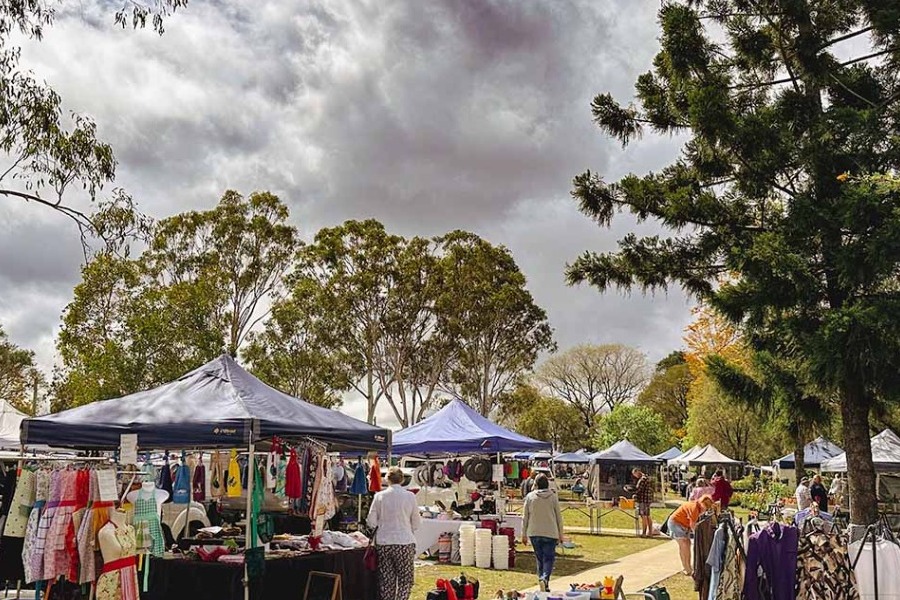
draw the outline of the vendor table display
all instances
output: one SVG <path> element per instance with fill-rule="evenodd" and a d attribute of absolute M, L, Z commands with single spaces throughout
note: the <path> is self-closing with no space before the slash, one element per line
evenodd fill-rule
<path fill-rule="evenodd" d="M 364 549 L 316 552 L 294 557 L 267 557 L 264 572 L 260 580 L 251 585 L 251 599 L 256 600 L 282 600 L 287 597 L 300 600 L 310 571 L 323 571 L 340 575 L 343 600 L 374 600 L 377 595 L 377 574 L 365 569 L 363 563 Z M 243 597 L 244 563 L 204 562 L 180 558 L 152 559 L 148 591 L 141 594 L 142 600 L 218 600 Z"/>

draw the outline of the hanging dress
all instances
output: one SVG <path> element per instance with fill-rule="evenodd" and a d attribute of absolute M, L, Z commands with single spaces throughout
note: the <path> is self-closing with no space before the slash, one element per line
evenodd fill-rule
<path fill-rule="evenodd" d="M 286 492 L 285 490 L 286 482 L 287 462 L 280 452 L 276 459 L 276 483 L 274 491 L 275 495 L 281 498 L 286 498 Z"/>
<path fill-rule="evenodd" d="M 80 519 L 84 517 L 90 496 L 90 489 L 91 471 L 84 468 L 76 472 L 75 481 L 75 491 L 73 511 L 65 533 L 65 548 L 67 559 L 67 570 L 65 574 L 66 580 L 73 583 L 79 583 L 80 575 L 80 555 L 77 538 L 77 528 L 81 523 Z"/>
<path fill-rule="evenodd" d="M 31 510 L 35 497 L 35 473 L 29 469 L 22 468 L 18 478 L 10 509 L 4 527 L 3 536 L 19 538 L 24 538 Z"/>
<path fill-rule="evenodd" d="M 94 511 L 99 510 L 96 506 L 99 502 L 99 490 L 98 475 L 96 471 L 90 471 L 88 505 L 82 517 L 76 536 L 76 543 L 78 551 L 78 557 L 79 569 L 77 583 L 82 584 L 93 582 L 96 578 L 95 558 L 96 544 L 94 529 Z"/>
<path fill-rule="evenodd" d="M 377 455 L 373 459 L 372 465 L 369 471 L 369 491 L 374 493 L 382 491 L 382 484 L 380 463 Z"/>
<path fill-rule="evenodd" d="M 368 492 L 367 480 L 364 467 L 362 460 L 357 462 L 352 483 L 350 489 L 350 494 L 360 495 L 367 494 Z"/>
<path fill-rule="evenodd" d="M 296 450 L 292 448 L 290 453 L 285 472 L 285 479 L 284 490 L 285 494 L 289 499 L 294 500 L 302 497 L 303 492 L 302 488 L 301 473 Z"/>
<path fill-rule="evenodd" d="M 194 470 L 193 479 L 193 500 L 197 502 L 205 502 L 206 498 L 206 471 L 201 454 L 197 464 Z"/>
<path fill-rule="evenodd" d="M 77 472 L 73 470 L 65 470 L 60 472 L 60 493 L 46 537 L 43 579 L 52 580 L 67 574 L 70 557 L 67 546 L 67 537 L 66 533 L 71 523 L 76 501 L 76 488 Z"/>
<path fill-rule="evenodd" d="M 330 460 L 327 456 L 323 455 L 320 463 L 319 472 L 315 508 L 315 517 L 323 515 L 325 520 L 329 520 L 335 515 L 337 508 L 337 504 L 334 485 L 333 470 Z"/>
<path fill-rule="evenodd" d="M 97 581 L 96 600 L 139 600 L 139 587 L 137 574 L 136 539 L 135 529 L 127 525 L 118 528 L 110 521 L 109 526 L 115 527 L 115 536 L 122 549 L 122 557 L 104 564 L 100 577 Z"/>
<path fill-rule="evenodd" d="M 135 498 L 133 519 L 137 548 L 146 553 L 159 557 L 163 556 L 165 545 L 155 493 L 146 491 L 141 487 Z"/>
<path fill-rule="evenodd" d="M 38 537 L 42 516 L 49 497 L 51 477 L 50 471 L 40 469 L 35 474 L 35 500 L 27 523 L 22 555 L 26 583 L 30 584 L 40 579 L 42 573 L 43 557 L 43 549 L 38 547 Z"/>
<path fill-rule="evenodd" d="M 240 497 L 242 490 L 240 472 L 240 466 L 237 460 L 237 450 L 231 450 L 230 460 L 228 464 L 226 484 L 226 493 L 227 497 Z"/>

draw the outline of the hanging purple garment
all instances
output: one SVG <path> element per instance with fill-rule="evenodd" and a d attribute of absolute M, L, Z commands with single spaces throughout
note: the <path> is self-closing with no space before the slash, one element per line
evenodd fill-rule
<path fill-rule="evenodd" d="M 164 465 L 160 470 L 160 471 L 157 483 L 157 488 L 168 492 L 168 497 L 165 502 L 169 502 L 172 501 L 173 491 L 173 485 L 172 472 L 169 463 L 168 454 L 165 459 Z"/>
<path fill-rule="evenodd" d="M 206 499 L 206 474 L 205 467 L 201 461 L 195 468 L 193 478 L 193 500 L 197 502 L 204 502 Z"/>

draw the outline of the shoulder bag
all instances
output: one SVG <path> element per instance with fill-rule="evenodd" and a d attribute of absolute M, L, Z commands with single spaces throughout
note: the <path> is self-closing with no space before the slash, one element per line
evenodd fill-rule
<path fill-rule="evenodd" d="M 364 567 L 370 571 L 376 571 L 378 567 L 378 560 L 376 546 L 377 527 L 373 532 L 369 544 L 366 549 L 363 557 Z"/>

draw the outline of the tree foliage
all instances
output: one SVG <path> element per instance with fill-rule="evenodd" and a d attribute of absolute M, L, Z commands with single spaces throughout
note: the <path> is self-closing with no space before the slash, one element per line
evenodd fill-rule
<path fill-rule="evenodd" d="M 694 378 L 686 361 L 682 351 L 675 351 L 657 363 L 655 371 L 648 384 L 639 394 L 636 402 L 637 406 L 644 406 L 653 410 L 662 416 L 666 424 L 674 433 L 677 438 L 682 439 L 686 434 L 686 424 L 688 419 L 689 395 L 690 388 Z"/>
<path fill-rule="evenodd" d="M 295 244 L 294 227 L 286 225 L 287 211 L 277 198 L 267 193 L 252 194 L 247 200 L 234 192 L 227 192 L 212 211 L 184 213 L 157 223 L 151 232 L 149 248 L 136 258 L 127 258 L 108 251 L 99 252 L 82 268 L 82 282 L 75 287 L 73 301 L 66 307 L 57 343 L 63 366 L 55 375 L 55 394 L 58 408 L 127 394 L 175 379 L 226 350 L 235 351 L 260 313 L 258 304 L 277 290 L 280 275 L 289 266 Z"/>
<path fill-rule="evenodd" d="M 622 440 L 627 440 L 648 454 L 655 455 L 668 449 L 676 440 L 660 414 L 647 407 L 624 404 L 617 407 L 599 419 L 593 439 L 594 446 L 600 449 L 604 449 Z"/>
<path fill-rule="evenodd" d="M 558 398 L 543 396 L 536 387 L 521 383 L 499 400 L 499 417 L 512 429 L 531 438 L 552 443 L 554 451 L 561 452 L 572 451 L 584 447 L 588 439 L 588 429 L 583 423 L 580 412 L 573 405 Z"/>
<path fill-rule="evenodd" d="M 0 169 L 0 195 L 10 200 L 32 203 L 52 209 L 72 220 L 79 230 L 85 250 L 91 236 L 106 242 L 121 242 L 107 236 L 115 232 L 105 229 L 94 212 L 78 199 L 84 197 L 91 202 L 96 200 L 103 187 L 114 180 L 116 164 L 112 148 L 98 138 L 96 124 L 88 117 L 78 114 L 65 114 L 61 97 L 45 83 L 37 81 L 31 72 L 21 66 L 20 36 L 40 40 L 57 15 L 55 4 L 44 0 L 24 0 L 4 3 L 0 8 L 0 150 L 5 156 L 5 163 Z M 158 0 L 149 5 L 136 2 L 126 4 L 112 18 L 123 25 L 130 20 L 134 27 L 145 27 L 149 21 L 155 32 L 163 33 L 165 18 L 186 5 L 187 0 Z M 115 190 L 100 208 L 134 209 L 131 198 L 121 190 Z"/>
<path fill-rule="evenodd" d="M 0 400 L 7 402 L 19 410 L 31 414 L 32 408 L 33 387 L 36 383 L 40 384 L 43 379 L 34 362 L 34 355 L 32 351 L 22 348 L 13 343 L 0 325 Z"/>
<path fill-rule="evenodd" d="M 586 427 L 592 427 L 598 415 L 612 410 L 624 403 L 633 401 L 647 382 L 648 374 L 647 360 L 643 353 L 633 348 L 619 344 L 581 345 L 550 357 L 540 365 L 535 374 L 535 379 L 549 395 L 569 403 L 578 410 Z"/>
<path fill-rule="evenodd" d="M 900 150 L 895 135 L 900 115 L 900 13 L 892 3 L 850 0 L 747 3 L 743 0 L 698 0 L 664 3 L 659 14 L 661 48 L 650 71 L 637 78 L 637 103 L 623 106 L 607 94 L 595 97 L 592 108 L 596 124 L 627 146 L 645 131 L 689 136 L 679 157 L 657 173 L 627 176 L 612 184 L 590 171 L 576 178 L 574 194 L 584 212 L 606 227 L 620 209 L 668 228 L 672 235 L 623 238 L 616 253 L 583 255 L 568 268 L 569 280 L 598 286 L 657 289 L 676 282 L 743 326 L 753 343 L 808 365 L 812 379 L 825 393 L 838 395 L 849 467 L 852 522 L 867 525 L 877 516 L 868 424 L 869 411 L 878 400 L 897 397 L 900 313 L 895 282 L 900 253 L 896 184 L 878 176 L 897 166 Z"/>

